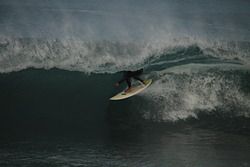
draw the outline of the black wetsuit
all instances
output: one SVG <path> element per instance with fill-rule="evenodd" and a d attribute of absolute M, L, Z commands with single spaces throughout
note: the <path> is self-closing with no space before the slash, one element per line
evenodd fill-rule
<path fill-rule="evenodd" d="M 125 81 L 127 82 L 129 89 L 131 86 L 131 78 L 133 78 L 142 82 L 143 84 L 143 80 L 141 78 L 137 77 L 143 73 L 143 69 L 139 69 L 141 70 L 133 71 L 122 71 L 123 73 L 123 79 L 118 82 L 120 84 Z"/>

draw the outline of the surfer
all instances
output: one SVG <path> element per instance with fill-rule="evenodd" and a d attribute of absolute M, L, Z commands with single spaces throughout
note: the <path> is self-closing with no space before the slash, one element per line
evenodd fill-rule
<path fill-rule="evenodd" d="M 122 82 L 126 81 L 127 85 L 128 85 L 128 89 L 124 91 L 126 92 L 130 92 L 131 90 L 131 78 L 133 78 L 137 80 L 138 80 L 144 84 L 146 83 L 140 78 L 139 79 L 139 74 L 140 76 L 143 72 L 143 69 L 139 69 L 141 70 L 133 71 L 120 71 L 123 72 L 123 77 L 119 82 L 115 83 L 115 86 L 119 86 Z"/>

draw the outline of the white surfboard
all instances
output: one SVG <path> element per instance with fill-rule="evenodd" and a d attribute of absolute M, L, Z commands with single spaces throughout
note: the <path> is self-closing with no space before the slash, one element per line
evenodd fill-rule
<path fill-rule="evenodd" d="M 110 98 L 110 100 L 119 100 L 131 97 L 132 96 L 137 94 L 148 87 L 151 84 L 152 80 L 153 79 L 147 79 L 149 80 L 145 80 L 146 85 L 142 84 L 136 86 L 132 86 L 131 89 L 131 91 L 129 92 L 125 92 L 125 90 L 122 92 Z"/>

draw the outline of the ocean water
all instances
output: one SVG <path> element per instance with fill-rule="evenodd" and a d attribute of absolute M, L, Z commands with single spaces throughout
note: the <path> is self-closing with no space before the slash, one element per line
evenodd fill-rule
<path fill-rule="evenodd" d="M 250 167 L 250 2 L 246 0 L 231 1 L 221 0 L 202 1 L 194 0 L 158 0 L 154 1 L 144 0 L 82 0 L 0 0 L 0 7 L 0 167 L 72 167 L 85 166 L 89 167 L 100 166 L 121 167 L 125 166 L 162 167 L 192 167 Z M 140 77 L 153 79 L 152 85 L 136 96 L 120 101 L 109 101 L 109 98 L 126 88 L 125 82 L 119 88 L 113 85 L 122 78 L 121 70 L 136 70 L 144 67 L 144 74 Z"/>

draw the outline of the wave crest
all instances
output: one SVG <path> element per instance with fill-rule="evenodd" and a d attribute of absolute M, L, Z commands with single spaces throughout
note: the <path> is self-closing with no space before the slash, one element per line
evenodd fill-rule
<path fill-rule="evenodd" d="M 169 40 L 149 41 L 138 40 L 124 41 L 94 41 L 72 40 L 47 39 L 29 38 L 6 38 L 0 37 L 0 51 L 1 55 L 0 60 L 0 72 L 2 73 L 22 70 L 30 67 L 47 69 L 56 68 L 64 69 L 74 71 L 81 71 L 87 73 L 114 73 L 123 70 L 134 70 L 140 68 L 146 68 L 161 67 L 165 64 L 168 67 L 192 63 L 214 64 L 219 63 L 239 63 L 248 66 L 250 59 L 249 55 L 250 51 L 250 44 L 246 43 L 236 44 L 238 43 L 214 42 L 208 42 L 201 41 L 191 38 L 186 38 Z"/>

